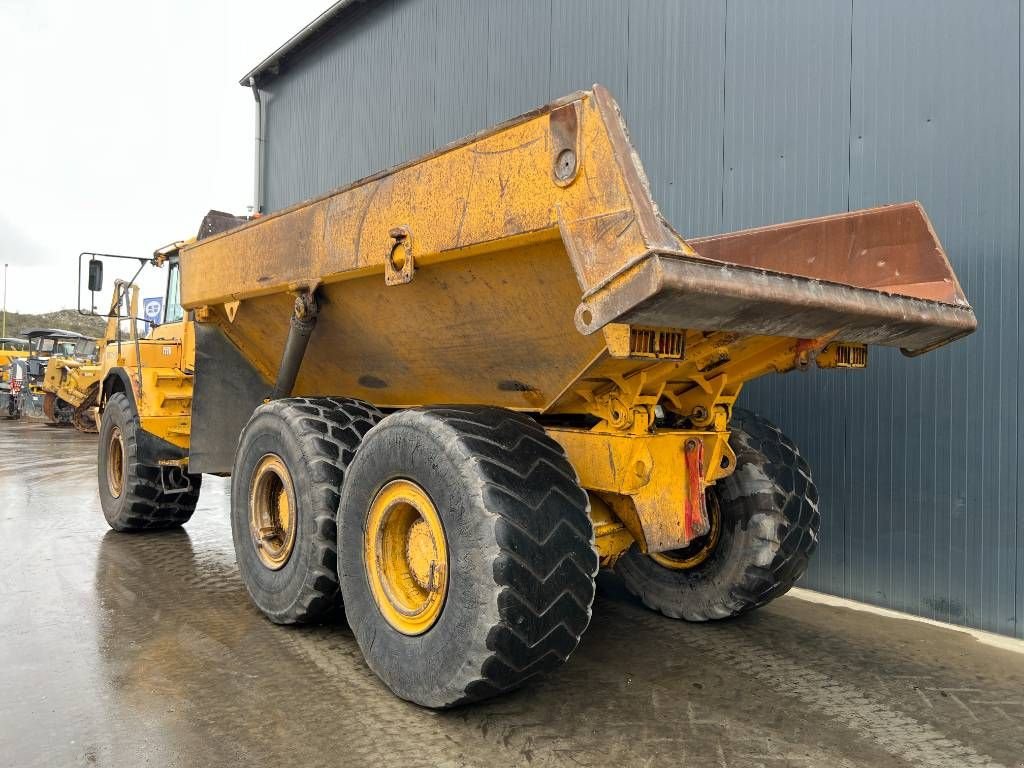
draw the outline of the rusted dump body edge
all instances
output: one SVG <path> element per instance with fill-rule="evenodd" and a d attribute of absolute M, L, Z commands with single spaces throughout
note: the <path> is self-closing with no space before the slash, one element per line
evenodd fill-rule
<path fill-rule="evenodd" d="M 969 304 L 926 211 L 917 200 L 786 222 L 689 240 L 699 258 L 860 288 L 965 307 Z"/>
<path fill-rule="evenodd" d="M 971 333 L 978 323 L 922 205 L 912 201 L 688 240 L 696 254 L 651 247 L 585 293 L 577 313 L 577 328 L 588 334 L 608 323 L 619 322 L 798 338 L 830 337 L 845 341 L 901 347 L 908 354 L 919 354 Z"/>
<path fill-rule="evenodd" d="M 585 306 L 593 314 L 592 328 L 613 322 L 799 338 L 815 338 L 834 333 L 835 340 L 900 347 L 909 354 L 917 354 L 945 344 L 972 332 L 978 324 L 971 307 L 957 306 L 765 271 L 654 253 L 616 281 L 609 291 L 596 293 Z"/>
<path fill-rule="evenodd" d="M 557 108 L 588 97 L 589 93 L 585 91 L 576 91 L 525 113 L 518 115 L 503 122 L 455 140 L 428 153 L 376 172 L 330 190 L 320 195 L 305 199 L 285 208 L 255 218 L 239 226 L 203 239 L 204 244 L 232 235 L 275 218 L 283 217 L 290 213 L 329 199 L 342 193 L 356 189 L 460 148 L 471 144 L 483 138 L 549 113 Z M 181 249 L 188 252 L 195 245 L 187 245 Z"/>

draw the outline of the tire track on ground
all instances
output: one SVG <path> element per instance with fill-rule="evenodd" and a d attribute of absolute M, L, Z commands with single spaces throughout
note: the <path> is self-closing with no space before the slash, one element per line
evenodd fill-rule
<path fill-rule="evenodd" d="M 696 626 L 686 637 L 687 645 L 752 677 L 780 695 L 795 699 L 810 712 L 818 712 L 856 733 L 859 738 L 882 748 L 892 756 L 911 763 L 932 768 L 963 768 L 967 766 L 987 766 L 1004 768 L 990 757 L 918 720 L 891 707 L 855 686 L 769 650 L 746 637 L 741 624 Z M 636 623 L 653 630 L 661 626 L 662 633 L 652 632 L 653 637 L 667 636 L 663 619 L 636 607 L 622 606 Z M 659 644 L 671 645 L 668 640 L 658 640 Z"/>

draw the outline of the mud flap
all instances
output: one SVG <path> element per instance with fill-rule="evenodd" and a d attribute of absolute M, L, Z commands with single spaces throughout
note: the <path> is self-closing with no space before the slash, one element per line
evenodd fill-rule
<path fill-rule="evenodd" d="M 196 364 L 192 405 L 189 469 L 190 473 L 230 474 L 239 437 L 243 428 L 255 410 L 268 395 L 273 385 L 263 379 L 219 328 L 212 324 L 196 323 Z"/>

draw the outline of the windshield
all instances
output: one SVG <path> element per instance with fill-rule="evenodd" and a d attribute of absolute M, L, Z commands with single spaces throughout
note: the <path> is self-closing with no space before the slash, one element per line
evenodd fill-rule
<path fill-rule="evenodd" d="M 30 348 L 33 353 L 38 354 L 48 354 L 52 352 L 55 345 L 55 341 L 52 337 L 40 336 L 30 340 Z"/>
<path fill-rule="evenodd" d="M 180 284 L 180 270 L 178 260 L 173 260 L 169 266 L 168 284 L 164 312 L 164 323 L 171 323 L 183 320 L 183 310 L 181 305 Z"/>
<path fill-rule="evenodd" d="M 41 336 L 33 338 L 30 342 L 30 350 L 35 355 L 54 355 L 70 357 L 82 353 L 84 348 L 87 354 L 91 354 L 94 349 L 94 341 L 90 339 L 79 339 Z"/>

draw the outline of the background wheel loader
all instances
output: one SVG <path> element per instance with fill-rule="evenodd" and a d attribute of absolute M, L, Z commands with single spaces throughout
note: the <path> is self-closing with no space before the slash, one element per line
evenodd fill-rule
<path fill-rule="evenodd" d="M 53 355 L 46 362 L 40 386 L 43 392 L 42 401 L 42 412 L 50 426 L 73 426 L 81 432 L 97 432 L 93 410 L 97 402 L 101 368 L 97 363 L 99 351 L 97 341 L 84 337 L 76 341 L 74 347 L 62 349 L 62 354 Z"/>
<path fill-rule="evenodd" d="M 55 357 L 48 360 L 42 384 L 43 394 L 42 410 L 49 424 L 55 426 L 74 426 L 77 430 L 94 434 L 97 430 L 93 409 L 97 403 L 101 367 L 93 362 L 72 357 Z"/>
<path fill-rule="evenodd" d="M 55 358 L 79 361 L 91 361 L 95 358 L 96 348 L 95 341 L 78 332 L 53 328 L 32 329 L 25 333 L 27 348 L 25 356 L 11 357 L 6 377 L 6 402 L 0 404 L 8 418 L 17 419 L 23 416 L 45 418 L 50 422 L 56 415 L 54 406 L 48 414 L 44 382 L 49 361 Z"/>
<path fill-rule="evenodd" d="M 100 397 L 99 484 L 104 515 L 115 530 L 133 531 L 183 524 L 193 512 L 203 472 L 232 476 L 231 522 L 238 567 L 252 600 L 273 622 L 319 622 L 341 606 L 369 665 L 399 697 L 438 709 L 499 694 L 568 659 L 590 621 L 596 570 L 613 567 L 642 602 L 668 616 L 698 621 L 736 616 L 785 593 L 804 571 L 818 539 L 818 498 L 809 467 L 794 444 L 768 421 L 736 405 L 744 384 L 759 376 L 808 368 L 864 368 L 870 344 L 890 345 L 916 356 L 970 333 L 977 323 L 921 205 L 908 203 L 686 241 L 661 218 L 612 96 L 596 85 L 425 157 L 250 223 L 211 214 L 196 240 L 162 249 L 153 260 L 168 267 L 169 324 L 130 344 L 106 347 Z"/>

